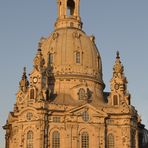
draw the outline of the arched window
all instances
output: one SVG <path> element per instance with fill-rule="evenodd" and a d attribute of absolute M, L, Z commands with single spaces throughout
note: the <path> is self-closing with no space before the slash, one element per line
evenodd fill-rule
<path fill-rule="evenodd" d="M 115 95 L 113 97 L 113 105 L 118 105 L 118 97 L 119 96 Z"/>
<path fill-rule="evenodd" d="M 52 134 L 52 148 L 60 148 L 60 133 L 58 131 L 54 131 Z"/>
<path fill-rule="evenodd" d="M 49 64 L 53 64 L 53 60 L 54 56 L 53 58 L 53 53 L 50 53 L 49 56 L 49 61 L 48 59 Z"/>
<path fill-rule="evenodd" d="M 33 132 L 32 131 L 28 131 L 27 134 L 27 139 L 26 143 L 27 141 L 26 148 L 33 148 Z"/>
<path fill-rule="evenodd" d="M 107 148 L 114 148 L 114 135 L 113 134 L 109 134 L 108 136 L 107 143 Z"/>
<path fill-rule="evenodd" d="M 30 99 L 34 99 L 35 98 L 35 94 L 34 89 L 31 89 L 30 92 Z"/>
<path fill-rule="evenodd" d="M 76 52 L 76 63 L 80 63 L 80 52 Z"/>
<path fill-rule="evenodd" d="M 75 4 L 74 0 L 68 0 L 67 3 L 67 15 L 70 16 L 70 15 L 73 16 L 74 14 Z"/>
<path fill-rule="evenodd" d="M 83 132 L 81 136 L 81 148 L 89 148 L 89 136 L 87 132 Z"/>

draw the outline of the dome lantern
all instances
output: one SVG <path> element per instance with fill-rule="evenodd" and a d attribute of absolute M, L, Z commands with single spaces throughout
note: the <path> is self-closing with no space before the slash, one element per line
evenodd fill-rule
<path fill-rule="evenodd" d="M 57 1 L 58 11 L 58 16 L 57 20 L 55 24 L 55 29 L 63 28 L 68 27 L 72 27 L 80 29 L 82 29 L 82 24 L 80 16 L 79 11 L 80 0 L 59 0 Z"/>

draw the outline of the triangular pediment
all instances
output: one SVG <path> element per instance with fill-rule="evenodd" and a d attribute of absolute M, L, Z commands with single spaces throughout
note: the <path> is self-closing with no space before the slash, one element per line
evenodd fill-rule
<path fill-rule="evenodd" d="M 74 108 L 67 112 L 67 114 L 80 115 L 85 111 L 86 111 L 93 115 L 93 116 L 100 117 L 107 117 L 108 116 L 105 112 L 100 109 L 102 108 L 98 109 L 96 108 L 90 104 L 87 103 L 87 104 L 77 107 Z"/>

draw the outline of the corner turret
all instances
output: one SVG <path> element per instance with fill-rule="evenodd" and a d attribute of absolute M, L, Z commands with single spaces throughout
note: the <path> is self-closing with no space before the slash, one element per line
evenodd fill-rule
<path fill-rule="evenodd" d="M 109 104 L 114 105 L 120 105 L 126 103 L 128 105 L 130 105 L 130 94 L 128 92 L 127 87 L 127 83 L 128 83 L 127 79 L 124 74 L 124 67 L 121 62 L 120 60 L 120 56 L 118 51 L 117 51 L 115 64 L 113 68 L 113 76 L 110 82 L 110 86 L 111 92 L 109 98 Z"/>

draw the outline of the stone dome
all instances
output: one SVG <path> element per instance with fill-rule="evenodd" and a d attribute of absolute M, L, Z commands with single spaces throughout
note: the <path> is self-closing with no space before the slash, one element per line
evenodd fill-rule
<path fill-rule="evenodd" d="M 49 81 L 48 85 L 52 93 L 55 94 L 54 102 L 58 101 L 59 104 L 71 104 L 69 103 L 76 104 L 82 102 L 86 103 L 86 101 L 94 102 L 94 104 L 100 104 L 100 102 L 104 102 L 103 94 L 104 84 L 102 78 L 102 67 L 101 58 L 98 50 L 95 43 L 95 38 L 92 36 L 88 36 L 83 32 L 81 19 L 79 13 L 79 1 L 67 0 L 62 1 L 58 0 L 58 17 L 55 23 L 55 29 L 53 33 L 49 37 L 45 38 L 41 38 L 40 43 L 40 47 L 45 63 L 44 65 L 48 70 L 49 77 L 47 81 Z M 52 78 L 49 76 L 52 75 Z M 70 10 L 68 14 L 68 10 Z"/>
<path fill-rule="evenodd" d="M 92 36 L 88 36 L 82 31 L 78 29 L 72 28 L 61 28 L 63 29 L 58 29 L 53 32 L 47 39 L 43 39 L 41 40 L 42 44 L 42 52 L 46 65 L 50 65 L 49 64 L 53 66 L 53 72 L 56 77 L 79 77 L 85 79 L 89 79 L 97 82 L 103 85 L 102 74 L 102 65 L 100 55 L 94 41 L 95 38 Z"/>

